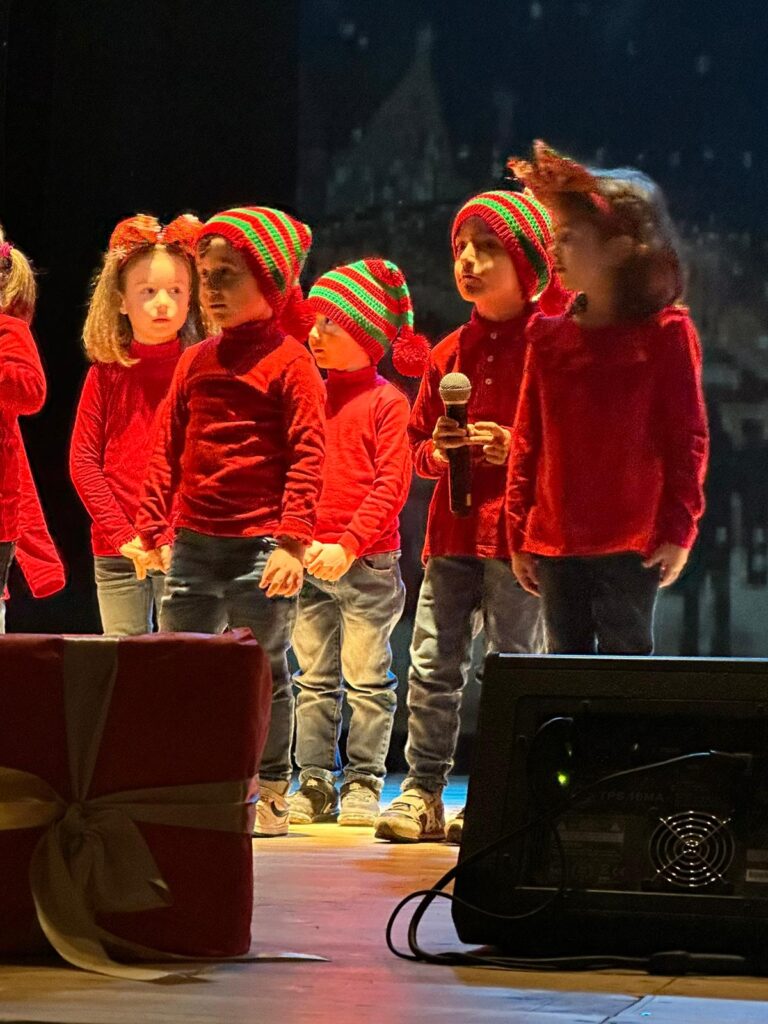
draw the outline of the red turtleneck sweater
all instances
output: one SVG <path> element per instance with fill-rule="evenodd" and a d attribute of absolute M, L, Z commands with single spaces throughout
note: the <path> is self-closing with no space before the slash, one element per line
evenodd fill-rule
<path fill-rule="evenodd" d="M 270 320 L 244 324 L 207 339 L 184 352 L 176 370 L 161 420 L 142 495 L 136 525 L 146 547 L 153 548 L 164 542 L 171 517 L 170 510 L 174 495 L 177 503 L 174 525 L 212 536 L 289 536 L 308 544 L 313 536 L 317 503 L 321 487 L 324 449 L 323 414 L 325 395 L 322 380 L 306 347 L 285 334 Z"/>
<path fill-rule="evenodd" d="M 96 363 L 88 370 L 78 407 L 70 446 L 70 472 L 73 483 L 92 520 L 92 549 L 95 556 L 117 556 L 120 547 L 137 535 L 134 522 L 139 505 L 139 496 L 153 444 L 153 425 L 158 408 L 166 395 L 181 352 L 179 339 L 158 345 L 148 345 L 132 341 L 127 354 L 139 361 L 129 366 L 113 363 Z"/>
<path fill-rule="evenodd" d="M 322 492 L 317 513 L 316 539 L 326 543 L 339 543 L 359 556 L 396 550 L 400 545 L 399 514 L 407 498 L 411 477 L 411 463 L 407 432 L 410 407 L 405 395 L 377 373 L 376 367 L 371 366 L 355 371 L 330 371 L 326 381 L 326 457 Z"/>
<path fill-rule="evenodd" d="M 535 318 L 529 329 L 530 346 L 514 434 L 507 490 L 508 531 L 511 549 L 549 556 L 588 556 L 632 551 L 648 556 L 662 542 L 689 548 L 694 541 L 703 507 L 703 485 L 708 453 L 708 435 L 701 381 L 701 351 L 696 331 L 686 309 L 669 307 L 643 322 L 586 329 L 567 316 Z"/>
<path fill-rule="evenodd" d="M 506 467 L 488 464 L 479 448 L 471 448 L 472 466 L 472 515 L 465 517 L 452 516 L 449 506 L 447 463 L 433 458 L 432 433 L 437 420 L 445 411 L 439 392 L 440 379 L 449 372 L 463 372 L 473 386 L 468 408 L 468 422 L 493 421 L 510 429 L 514 421 L 523 369 L 525 349 L 525 329 L 534 309 L 528 308 L 518 317 L 502 322 L 484 320 L 474 310 L 469 323 L 450 334 L 433 349 L 410 419 L 409 432 L 415 467 L 418 474 L 438 481 L 431 500 L 423 556 L 471 556 L 485 558 L 509 559 L 509 553 L 503 515 Z"/>
<path fill-rule="evenodd" d="M 36 346 L 27 324 L 17 318 L 0 313 L 0 542 L 19 540 L 20 460 L 24 458 L 17 426 L 17 416 L 35 413 L 42 407 L 46 393 L 46 383 Z"/>

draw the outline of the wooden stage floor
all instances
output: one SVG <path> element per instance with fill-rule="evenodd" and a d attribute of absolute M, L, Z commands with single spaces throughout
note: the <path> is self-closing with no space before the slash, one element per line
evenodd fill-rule
<path fill-rule="evenodd" d="M 398 846 L 375 842 L 366 830 L 326 825 L 308 827 L 284 839 L 256 842 L 256 901 L 253 930 L 255 951 L 292 951 L 327 956 L 328 962 L 297 962 L 232 965 L 216 968 L 205 983 L 164 987 L 112 980 L 58 967 L 0 965 L 0 1021 L 82 1024 L 266 1024 L 385 1024 L 453 1024 L 481 1022 L 553 1024 L 768 1024 L 768 979 L 651 977 L 640 973 L 557 974 L 456 969 L 407 963 L 394 958 L 385 947 L 384 930 L 389 913 L 400 897 L 414 889 L 430 885 L 455 862 L 456 849 L 442 845 Z M 423 930 L 424 944 L 434 950 L 457 947 L 447 907 L 433 908 Z M 464 799 L 459 783 L 448 792 L 454 807 Z"/>

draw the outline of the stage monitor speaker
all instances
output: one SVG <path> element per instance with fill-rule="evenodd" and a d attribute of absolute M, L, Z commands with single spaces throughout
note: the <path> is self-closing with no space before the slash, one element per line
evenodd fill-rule
<path fill-rule="evenodd" d="M 669 950 L 743 956 L 753 972 L 768 974 L 768 663 L 755 660 L 704 660 L 491 655 L 486 662 L 460 858 L 460 862 L 504 834 L 538 818 L 540 823 L 460 872 L 454 885 L 457 897 L 493 914 L 518 917 L 508 921 L 454 904 L 454 923 L 463 942 L 493 945 L 519 957 L 618 955 L 643 956 Z M 718 753 L 601 782 L 607 776 L 709 750 Z"/>

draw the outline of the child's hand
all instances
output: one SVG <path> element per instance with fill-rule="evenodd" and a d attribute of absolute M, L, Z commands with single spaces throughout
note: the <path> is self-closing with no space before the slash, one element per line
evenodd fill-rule
<path fill-rule="evenodd" d="M 533 595 L 539 597 L 540 593 L 536 562 L 535 556 L 527 552 L 520 552 L 512 555 L 512 571 L 516 577 L 520 585 L 524 590 Z"/>
<path fill-rule="evenodd" d="M 344 575 L 355 560 L 356 555 L 338 543 L 320 544 L 320 550 L 311 561 L 305 563 L 309 572 L 320 580 L 329 581 L 336 581 Z"/>
<path fill-rule="evenodd" d="M 468 434 L 467 430 L 459 426 L 455 420 L 446 416 L 440 416 L 435 425 L 432 437 L 435 452 L 439 457 L 446 459 L 446 451 L 465 446 L 468 442 Z"/>
<path fill-rule="evenodd" d="M 140 538 L 137 536 L 130 541 L 120 546 L 119 553 L 124 557 L 130 560 L 133 564 L 137 579 L 142 580 L 146 578 L 148 569 L 155 567 L 151 564 L 150 553 L 144 550 Z"/>
<path fill-rule="evenodd" d="M 152 553 L 155 557 L 156 564 L 151 566 L 166 574 L 170 571 L 172 550 L 171 545 L 163 544 Z"/>
<path fill-rule="evenodd" d="M 297 594 L 303 584 L 303 550 L 300 545 L 291 544 L 289 549 L 282 545 L 277 547 L 268 558 L 259 586 L 262 590 L 266 590 L 267 598 L 278 597 L 292 597 Z"/>
<path fill-rule="evenodd" d="M 311 561 L 321 552 L 323 545 L 320 541 L 313 540 L 304 553 L 303 563 L 305 568 L 308 568 Z"/>
<path fill-rule="evenodd" d="M 644 568 L 660 567 L 659 586 L 663 588 L 669 586 L 676 581 L 683 569 L 688 559 L 689 551 L 672 543 L 662 543 L 643 564 Z"/>
<path fill-rule="evenodd" d="M 507 429 L 492 421 L 482 421 L 468 425 L 469 441 L 470 445 L 482 445 L 484 456 L 487 462 L 496 465 L 503 465 L 508 459 L 511 441 L 511 432 Z"/>

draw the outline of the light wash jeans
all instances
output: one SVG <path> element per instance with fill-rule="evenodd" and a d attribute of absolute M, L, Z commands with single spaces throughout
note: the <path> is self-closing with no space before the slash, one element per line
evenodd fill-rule
<path fill-rule="evenodd" d="M 417 605 L 411 651 L 408 697 L 408 738 L 405 752 L 410 772 L 402 786 L 403 791 L 414 786 L 436 793 L 441 793 L 451 770 L 459 733 L 462 692 L 471 667 L 472 638 L 481 628 L 485 631 L 485 652 L 530 653 L 544 650 L 539 600 L 521 589 L 506 561 L 468 557 L 438 557 L 429 557 Z"/>
<path fill-rule="evenodd" d="M 154 632 L 154 614 L 159 606 L 165 583 L 165 575 L 160 572 L 150 572 L 144 580 L 138 580 L 131 559 L 119 556 L 94 556 L 94 571 L 102 629 L 105 635 L 125 636 L 138 635 Z"/>
<path fill-rule="evenodd" d="M 10 567 L 13 560 L 15 549 L 15 543 L 10 541 L 8 542 L 0 542 L 0 634 L 5 634 L 5 601 L 3 596 L 5 591 L 8 579 Z"/>
<path fill-rule="evenodd" d="M 361 782 L 380 794 L 386 773 L 385 765 L 397 702 L 397 679 L 391 671 L 392 654 L 389 639 L 404 609 L 405 590 L 398 565 L 400 551 L 359 557 L 341 579 L 331 583 L 308 576 L 300 596 L 297 620 L 293 634 L 293 647 L 300 669 L 293 678 L 298 687 L 296 755 L 300 784 L 312 777 L 332 783 L 342 770 L 339 748 L 343 697 L 346 692 L 351 714 L 346 746 L 347 762 L 343 769 L 344 783 Z"/>
<path fill-rule="evenodd" d="M 261 779 L 274 781 L 290 779 L 292 771 L 290 753 L 293 735 L 294 702 L 287 656 L 296 607 L 296 598 L 268 598 L 258 585 L 270 554 L 276 546 L 276 540 L 268 537 L 233 538 L 204 535 L 183 528 L 176 535 L 159 618 L 160 631 L 218 633 L 226 628 L 248 627 L 264 650 L 271 665 L 273 692 L 270 728 L 260 768 Z"/>

